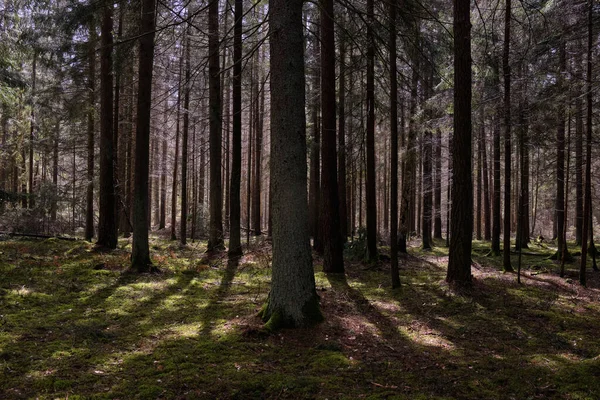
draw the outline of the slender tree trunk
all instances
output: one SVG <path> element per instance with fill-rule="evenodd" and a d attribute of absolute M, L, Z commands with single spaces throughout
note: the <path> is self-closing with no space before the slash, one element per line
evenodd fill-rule
<path fill-rule="evenodd" d="M 276 328 L 280 326 L 302 326 L 321 319 L 317 296 L 309 241 L 308 206 L 306 190 L 306 152 L 303 38 L 302 13 L 303 0 L 272 0 L 270 4 L 271 60 L 271 127 L 272 137 L 271 172 L 273 188 L 273 259 L 271 291 L 261 316 L 267 323 L 267 328 Z"/>
<path fill-rule="evenodd" d="M 179 77 L 177 101 L 176 120 L 175 150 L 173 170 L 171 205 L 171 240 L 177 240 L 176 229 L 177 201 L 177 181 L 178 173 L 179 151 L 180 121 L 181 104 L 182 78 L 183 63 L 184 57 L 182 48 L 182 54 L 180 55 L 179 70 Z"/>
<path fill-rule="evenodd" d="M 495 118 L 493 130 L 493 214 L 493 221 L 491 247 L 491 252 L 495 257 L 500 255 L 501 212 L 501 158 L 500 117 L 498 108 L 496 108 Z M 495 95 L 499 98 L 500 94 L 499 86 L 500 84 L 499 77 L 498 60 L 494 59 L 492 68 L 493 70 L 493 86 Z"/>
<path fill-rule="evenodd" d="M 375 166 L 376 162 L 375 157 L 375 99 L 374 82 L 375 46 L 374 27 L 375 23 L 374 6 L 374 0 L 367 0 L 367 91 L 367 126 L 366 135 L 367 169 L 366 190 L 367 222 L 367 247 L 369 260 L 377 260 L 378 256 L 377 243 L 377 231 L 376 176 Z"/>
<path fill-rule="evenodd" d="M 510 42 L 511 0 L 506 0 L 505 19 L 505 32 L 503 54 L 504 95 L 504 152 L 505 170 L 504 193 L 503 256 L 503 270 L 507 272 L 514 271 L 511 264 L 510 255 L 511 214 L 511 160 L 512 156 L 511 133 L 511 71 L 509 62 Z"/>
<path fill-rule="evenodd" d="M 348 234 L 348 209 L 347 204 L 348 198 L 347 194 L 346 167 L 346 123 L 345 106 L 346 98 L 346 48 L 344 28 L 344 17 L 342 13 L 340 17 L 339 50 L 340 63 L 339 64 L 339 92 L 338 103 L 339 110 L 338 121 L 338 183 L 339 203 L 340 225 L 340 230 L 343 242 L 346 242 Z"/>
<path fill-rule="evenodd" d="M 254 102 L 255 112 L 255 118 L 254 122 L 255 126 L 254 135 L 255 142 L 254 149 L 254 161 L 253 165 L 254 171 L 254 175 L 252 195 L 252 218 L 254 235 L 258 236 L 262 234 L 261 221 L 261 196 L 262 192 L 261 177 L 262 149 L 262 139 L 263 135 L 262 128 L 262 115 L 260 111 L 260 99 L 263 88 L 258 84 L 262 78 L 260 72 L 262 63 L 259 57 L 260 51 L 257 50 L 256 58 L 255 77 L 255 93 L 256 97 Z"/>
<path fill-rule="evenodd" d="M 592 86 L 593 76 L 592 78 L 593 32 L 593 0 L 589 0 L 588 13 L 588 41 L 587 52 L 586 101 L 587 105 L 586 130 L 586 153 L 584 207 L 584 218 L 582 236 L 582 241 L 580 269 L 580 274 L 579 278 L 581 286 L 586 286 L 586 273 L 588 246 L 588 233 L 592 228 L 591 220 L 592 216 L 591 209 L 591 161 L 593 121 L 592 116 L 593 97 Z"/>
<path fill-rule="evenodd" d="M 166 170 L 167 162 L 167 140 L 163 138 L 162 143 L 162 151 L 160 173 L 160 200 L 159 223 L 159 230 L 165 229 L 166 225 L 166 202 L 167 192 L 166 188 L 167 182 Z"/>
<path fill-rule="evenodd" d="M 185 72 L 183 116 L 182 144 L 181 165 L 181 211 L 180 234 L 179 242 L 181 246 L 185 246 L 187 242 L 188 197 L 188 152 L 189 114 L 191 83 L 190 79 L 191 75 L 190 54 L 190 25 L 186 26 L 185 40 Z"/>
<path fill-rule="evenodd" d="M 398 95 L 397 72 L 396 28 L 397 18 L 397 1 L 393 0 L 390 6 L 389 22 L 390 36 L 389 42 L 390 60 L 390 161 L 391 175 L 390 190 L 391 210 L 390 223 L 391 221 L 390 234 L 391 270 L 391 278 L 392 288 L 396 288 L 400 286 L 400 282 L 398 262 L 398 125 Z"/>
<path fill-rule="evenodd" d="M 87 127 L 87 173 L 86 210 L 85 241 L 91 241 L 94 236 L 94 211 L 93 207 L 94 201 L 94 191 L 93 187 L 94 175 L 94 128 L 95 124 L 94 119 L 95 109 L 95 69 L 96 61 L 95 57 L 96 27 L 92 18 L 89 28 L 90 36 L 88 46 L 88 94 Z"/>
<path fill-rule="evenodd" d="M 442 147 L 441 145 L 442 141 L 441 130 L 436 128 L 435 149 L 435 161 L 434 204 L 435 211 L 434 218 L 434 239 L 442 239 L 441 195 L 442 157 Z"/>
<path fill-rule="evenodd" d="M 490 200 L 489 175 L 488 171 L 487 148 L 487 136 L 485 130 L 485 119 L 482 118 L 482 128 L 480 141 L 482 142 L 482 156 L 483 190 L 484 228 L 484 240 L 488 241 L 491 240 L 491 219 Z"/>
<path fill-rule="evenodd" d="M 120 180 L 122 167 L 122 163 L 126 161 L 121 157 L 122 153 L 120 147 L 122 133 L 120 131 L 120 102 L 122 63 L 123 53 L 120 46 L 116 46 L 115 53 L 114 73 L 115 77 L 114 98 L 113 134 L 114 152 L 115 183 L 116 223 L 117 235 L 120 224 L 120 219 L 122 212 L 123 182 Z M 123 24 L 123 6 L 119 4 L 119 11 L 117 35 L 117 42 L 121 40 Z"/>
<path fill-rule="evenodd" d="M 529 149 L 528 126 L 528 118 L 526 114 L 528 107 L 526 99 L 519 104 L 519 142 L 521 165 L 521 171 L 520 190 L 518 210 L 519 217 L 518 222 L 516 245 L 517 249 L 528 248 L 529 238 Z M 524 89 L 524 93 L 528 92 Z"/>
<path fill-rule="evenodd" d="M 335 46 L 334 23 L 334 9 L 333 0 L 321 0 L 320 6 L 321 12 L 321 43 L 322 47 L 321 72 L 322 139 L 322 168 L 321 191 L 321 204 L 320 219 L 324 249 L 323 270 L 327 273 L 344 273 L 343 248 L 340 226 L 339 201 L 337 174 L 336 111 L 335 79 Z"/>
<path fill-rule="evenodd" d="M 556 178 L 556 213 L 555 213 L 557 228 L 557 246 L 558 244 L 557 260 L 561 260 L 563 251 L 568 252 L 563 234 L 564 228 L 565 216 L 565 117 L 566 109 L 563 101 L 559 101 L 557 114 L 556 149 L 557 155 Z M 564 41 L 560 44 L 559 53 L 559 73 L 558 86 L 560 90 L 564 89 L 564 74 L 566 74 L 566 45 Z"/>
<path fill-rule="evenodd" d="M 314 49 L 315 53 L 314 57 L 316 61 L 313 84 L 313 91 L 312 95 L 313 99 L 312 120 L 313 125 L 312 144 L 310 154 L 310 168 L 309 207 L 311 226 L 311 232 L 313 239 L 313 248 L 319 252 L 322 252 L 322 245 L 319 219 L 320 211 L 320 206 L 321 170 L 320 166 L 321 162 L 320 148 L 321 140 L 321 134 L 319 113 L 321 108 L 320 99 L 321 94 L 319 90 L 321 82 L 321 78 L 320 61 L 321 57 L 320 48 L 320 42 L 316 36 L 314 39 Z"/>
<path fill-rule="evenodd" d="M 50 214 L 51 221 L 54 222 L 57 220 L 58 203 L 57 199 L 58 193 L 58 174 L 59 152 L 60 128 L 61 121 L 59 118 L 57 121 L 55 135 L 54 134 L 53 153 L 52 178 L 53 187 L 56 193 L 52 200 Z"/>
<path fill-rule="evenodd" d="M 243 0 L 235 0 L 234 29 L 233 80 L 233 99 L 232 154 L 232 163 L 230 193 L 230 231 L 229 256 L 238 256 L 242 254 L 241 237 L 241 202 L 240 193 L 241 189 L 242 133 L 242 105 L 241 88 L 242 66 L 242 29 L 243 7 Z"/>
<path fill-rule="evenodd" d="M 28 179 L 29 185 L 28 208 L 32 209 L 35 207 L 34 184 L 34 136 L 36 127 L 35 108 L 36 85 L 37 69 L 37 56 L 38 58 L 37 50 L 34 50 L 33 58 L 32 73 L 31 102 L 30 126 L 29 145 L 28 147 L 29 151 L 29 158 Z"/>
<path fill-rule="evenodd" d="M 471 48 L 470 0 L 454 0 L 454 126 L 452 160 L 453 177 L 452 182 L 452 202 L 461 206 L 453 206 L 451 213 L 451 228 L 449 257 L 446 281 L 457 284 L 466 284 L 471 282 L 471 257 L 473 222 L 473 195 L 471 167 L 471 150 L 472 145 L 471 128 Z"/>
<path fill-rule="evenodd" d="M 209 239 L 207 249 L 210 253 L 224 248 L 222 218 L 222 206 L 221 167 L 222 157 L 221 147 L 222 139 L 221 124 L 222 126 L 221 114 L 219 52 L 219 0 L 211 0 L 209 7 L 208 25 L 209 37 L 209 123 L 210 127 L 209 136 L 210 158 L 210 224 Z"/>
<path fill-rule="evenodd" d="M 575 224 L 576 242 L 577 247 L 582 245 L 584 196 L 583 181 L 583 127 L 583 103 L 582 99 L 583 95 L 582 84 L 583 80 L 582 65 L 582 61 L 579 55 L 579 49 L 583 49 L 583 45 L 579 43 L 575 52 L 575 78 L 577 91 L 575 97 L 575 117 L 576 121 L 575 144 L 575 174 L 576 204 L 575 208 L 576 216 Z"/>
<path fill-rule="evenodd" d="M 114 249 L 117 245 L 117 239 L 116 196 L 114 184 L 114 148 L 113 125 L 113 92 L 112 63 L 113 41 L 112 33 L 113 27 L 113 3 L 107 3 L 104 7 L 101 29 L 102 38 L 101 43 L 101 116 L 100 161 L 99 214 L 98 237 L 98 246 Z"/>
<path fill-rule="evenodd" d="M 477 142 L 477 182 L 476 203 L 477 201 L 476 210 L 476 239 L 481 241 L 482 237 L 482 185 L 483 181 L 482 176 L 482 148 L 485 144 L 481 138 L 484 136 L 481 134 L 479 139 Z M 481 124 L 480 131 L 483 131 L 483 124 L 484 122 L 482 118 Z"/>
<path fill-rule="evenodd" d="M 148 272 L 152 270 L 149 252 L 148 233 L 149 225 L 148 214 L 149 200 L 147 196 L 149 175 L 149 154 L 152 76 L 154 53 L 155 19 L 155 0 L 142 0 L 142 16 L 140 33 L 139 62 L 139 82 L 137 108 L 135 159 L 133 214 L 133 238 L 131 262 L 131 266 L 139 272 Z"/>
<path fill-rule="evenodd" d="M 407 253 L 407 241 L 413 224 L 411 220 L 414 216 L 410 209 L 415 209 L 412 205 L 415 182 L 416 161 L 417 157 L 416 150 L 416 134 L 415 121 L 418 81 L 418 67 L 415 59 L 413 67 L 409 111 L 410 115 L 407 140 L 404 144 L 405 152 L 403 163 L 403 172 L 401 202 L 399 237 L 399 252 L 403 253 Z"/>

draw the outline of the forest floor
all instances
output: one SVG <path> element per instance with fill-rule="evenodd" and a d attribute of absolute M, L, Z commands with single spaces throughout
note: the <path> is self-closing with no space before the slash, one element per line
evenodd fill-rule
<path fill-rule="evenodd" d="M 265 332 L 257 314 L 268 293 L 270 277 L 270 247 L 262 241 L 235 264 L 224 258 L 204 259 L 204 241 L 181 247 L 156 237 L 152 238 L 153 261 L 162 273 L 138 275 L 125 272 L 129 259 L 129 241 L 121 240 L 118 249 L 109 253 L 94 252 L 91 244 L 81 241 L 0 239 L 0 399 L 41 398 L 153 399 L 158 398 L 195 399 L 529 399 L 600 399 L 600 275 L 590 270 L 587 289 L 577 284 L 577 263 L 568 264 L 565 278 L 558 277 L 559 266 L 546 258 L 553 248 L 533 246 L 523 258 L 522 284 L 516 282 L 516 274 L 500 272 L 500 258 L 484 257 L 490 244 L 476 241 L 474 249 L 473 288 L 457 293 L 444 282 L 448 250 L 440 246 L 427 253 L 414 246 L 401 262 L 402 288 L 390 290 L 388 262 L 371 265 L 348 261 L 346 276 L 327 276 L 321 272 L 320 260 L 315 257 L 316 279 L 325 321 L 311 328 Z"/>

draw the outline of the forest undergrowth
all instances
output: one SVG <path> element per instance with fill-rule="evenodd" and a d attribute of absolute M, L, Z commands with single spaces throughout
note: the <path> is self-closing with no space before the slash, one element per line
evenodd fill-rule
<path fill-rule="evenodd" d="M 590 270 L 587 289 L 577 285 L 577 263 L 567 265 L 567 277 L 558 277 L 559 265 L 549 259 L 554 247 L 532 245 L 523 258 L 522 284 L 517 283 L 515 274 L 501 273 L 501 259 L 486 257 L 490 243 L 474 242 L 473 287 L 457 292 L 444 283 L 448 250 L 441 245 L 426 253 L 415 247 L 400 261 L 402 286 L 398 291 L 390 289 L 389 262 L 370 265 L 347 261 L 345 276 L 322 274 L 319 258 L 315 256 L 317 288 L 325 321 L 311 328 L 266 332 L 257 314 L 268 296 L 270 277 L 270 252 L 267 242 L 256 243 L 239 261 L 204 257 L 205 242 L 190 243 L 185 249 L 158 237 L 151 238 L 153 261 L 162 273 L 140 275 L 128 272 L 130 242 L 121 238 L 118 249 L 107 253 L 97 252 L 85 241 L 36 240 L 1 237 L 0 244 L 0 398 L 197 399 L 455 399 L 600 399 L 600 277 Z"/>

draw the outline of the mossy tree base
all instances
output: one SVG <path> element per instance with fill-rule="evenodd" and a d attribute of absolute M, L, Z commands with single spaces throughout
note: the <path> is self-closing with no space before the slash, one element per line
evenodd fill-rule
<path fill-rule="evenodd" d="M 287 307 L 275 304 L 271 299 L 270 295 L 259 313 L 259 317 L 265 322 L 265 330 L 272 332 L 285 328 L 307 327 L 323 321 L 324 317 L 320 309 L 319 302 L 319 298 L 315 293 L 301 308 L 297 303 Z"/>

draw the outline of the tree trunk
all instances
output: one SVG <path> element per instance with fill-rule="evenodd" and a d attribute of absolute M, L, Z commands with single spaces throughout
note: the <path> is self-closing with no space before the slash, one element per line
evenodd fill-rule
<path fill-rule="evenodd" d="M 454 132 L 452 142 L 452 168 L 453 172 L 452 185 L 452 200 L 454 205 L 451 212 L 451 228 L 448 268 L 446 282 L 465 285 L 471 282 L 471 257 L 473 222 L 473 196 L 471 162 L 472 143 L 471 130 L 471 73 L 470 0 L 454 0 Z"/>
<path fill-rule="evenodd" d="M 563 101 L 558 101 L 557 120 L 556 143 L 557 160 L 556 173 L 556 214 L 557 233 L 558 260 L 561 260 L 563 251 L 568 252 L 563 234 L 565 221 L 565 121 L 566 108 Z M 564 41 L 559 45 L 559 76 L 557 85 L 560 90 L 564 90 L 564 76 L 566 73 L 566 45 Z"/>
<path fill-rule="evenodd" d="M 181 166 L 181 211 L 180 234 L 179 242 L 181 246 L 185 246 L 187 242 L 188 197 L 188 152 L 189 114 L 191 83 L 190 77 L 191 73 L 190 58 L 190 25 L 187 25 L 185 33 L 185 72 L 183 118 L 182 143 Z"/>
<path fill-rule="evenodd" d="M 582 62 L 579 51 L 583 47 L 580 41 L 574 56 L 576 89 L 575 100 L 575 173 L 576 204 L 575 209 L 576 216 L 575 225 L 576 246 L 580 246 L 582 243 L 583 219 L 584 198 L 583 179 L 583 103 L 582 99 L 583 95 L 582 85 L 583 79 L 582 66 Z"/>
<path fill-rule="evenodd" d="M 397 9 L 397 1 L 393 0 L 390 6 L 389 22 L 390 36 L 389 42 L 390 60 L 390 161 L 391 174 L 390 179 L 390 187 L 391 213 L 390 220 L 391 224 L 390 231 L 391 275 L 392 288 L 400 287 L 400 281 L 398 263 L 398 125 L 398 99 L 396 37 Z"/>
<path fill-rule="evenodd" d="M 435 210 L 434 219 L 434 239 L 442 239 L 441 194 L 442 158 L 442 141 L 441 130 L 436 128 L 435 149 L 435 160 L 434 205 Z"/>
<path fill-rule="evenodd" d="M 488 241 L 491 240 L 491 219 L 490 200 L 489 175 L 488 171 L 487 148 L 487 136 L 485 130 L 485 119 L 482 118 L 482 127 L 481 136 L 480 140 L 482 144 L 482 155 L 483 191 L 484 231 L 484 240 Z"/>
<path fill-rule="evenodd" d="M 95 110 L 95 69 L 96 63 L 95 54 L 96 28 L 93 18 L 90 23 L 89 30 L 90 36 L 88 46 L 88 94 L 87 127 L 87 179 L 86 202 L 86 220 L 84 239 L 91 242 L 94 235 L 94 211 L 93 207 L 94 201 L 94 191 L 93 187 L 94 175 L 94 128 L 95 124 L 94 120 Z"/>
<path fill-rule="evenodd" d="M 97 245 L 111 249 L 117 248 L 117 240 L 116 195 L 114 184 L 114 158 L 113 115 L 113 92 L 112 63 L 113 41 L 112 35 L 113 23 L 113 5 L 111 1 L 104 6 L 101 30 L 102 37 L 101 44 L 101 113 L 100 164 L 99 211 L 98 239 Z"/>
<path fill-rule="evenodd" d="M 320 209 L 321 167 L 320 169 L 321 158 L 320 151 L 321 137 L 319 113 L 321 108 L 319 87 L 321 83 L 320 66 L 320 43 L 317 37 L 314 37 L 314 56 L 316 63 L 314 70 L 313 91 L 312 95 L 313 99 L 312 118 L 313 129 L 312 140 L 312 144 L 310 152 L 310 169 L 309 206 L 311 226 L 311 232 L 313 239 L 313 248 L 319 252 L 322 252 L 322 245 L 319 219 Z"/>
<path fill-rule="evenodd" d="M 516 245 L 517 249 L 528 248 L 529 240 L 529 154 L 528 119 L 526 115 L 528 107 L 526 99 L 520 103 L 519 110 L 519 143 L 521 163 L 521 171 L 520 190 L 518 210 L 518 223 Z M 526 88 L 523 93 L 527 93 Z"/>
<path fill-rule="evenodd" d="M 220 81 L 219 52 L 219 0 L 211 0 L 209 7 L 208 25 L 209 37 L 209 126 L 210 176 L 210 223 L 209 238 L 207 247 L 207 251 L 212 252 L 224 249 L 222 219 L 222 208 L 221 165 L 222 159 L 221 154 L 222 136 L 221 127 L 222 123 L 221 116 Z"/>
<path fill-rule="evenodd" d="M 323 269 L 326 273 L 344 273 L 343 246 L 340 227 L 339 200 L 337 174 L 336 111 L 335 76 L 335 46 L 334 23 L 334 9 L 333 0 L 321 0 L 320 4 L 321 14 L 321 43 L 322 47 L 321 68 L 322 143 L 322 165 L 320 221 L 324 248 Z"/>
<path fill-rule="evenodd" d="M 416 137 L 415 120 L 418 82 L 419 76 L 417 71 L 418 69 L 416 58 L 414 54 L 413 64 L 409 111 L 410 115 L 407 140 L 404 144 L 405 152 L 403 163 L 403 171 L 401 202 L 399 237 L 399 252 L 403 253 L 407 253 L 407 243 L 411 228 L 411 220 L 413 216 L 411 211 L 414 207 L 411 205 L 413 200 L 412 196 L 415 184 L 416 156 Z"/>
<path fill-rule="evenodd" d="M 346 242 L 348 234 L 348 218 L 347 195 L 346 168 L 346 117 L 345 112 L 346 92 L 346 52 L 345 33 L 343 32 L 344 24 L 344 17 L 342 14 L 339 22 L 341 27 L 339 35 L 339 55 L 340 59 L 339 68 L 339 90 L 338 105 L 339 109 L 338 124 L 339 128 L 338 139 L 338 182 L 339 204 L 340 229 L 342 241 Z"/>
<path fill-rule="evenodd" d="M 234 31 L 233 78 L 232 109 L 233 107 L 232 146 L 232 159 L 230 193 L 230 231 L 229 256 L 240 256 L 242 253 L 241 238 L 241 200 L 240 196 L 241 186 L 241 163 L 242 115 L 241 79 L 242 67 L 242 29 L 243 7 L 243 0 L 235 0 Z"/>
<path fill-rule="evenodd" d="M 322 318 L 319 308 L 309 241 L 308 204 L 306 190 L 306 132 L 304 104 L 305 104 L 302 10 L 303 0 L 272 0 L 270 4 L 271 60 L 271 97 L 272 101 L 271 118 L 272 146 L 271 167 L 273 202 L 273 257 L 271 290 L 262 314 L 263 320 L 267 321 L 267 328 L 276 328 L 282 326 L 303 326 Z"/>
<path fill-rule="evenodd" d="M 509 273 L 513 271 L 510 258 L 511 211 L 511 160 L 512 156 L 511 135 L 511 71 L 509 63 L 510 41 L 511 0 L 506 0 L 505 19 L 505 30 L 503 54 L 504 95 L 504 152 L 505 170 L 504 193 L 503 256 L 503 270 Z"/>
<path fill-rule="evenodd" d="M 32 209 L 35 207 L 34 184 L 34 137 L 36 120 L 35 117 L 35 104 L 36 88 L 37 66 L 37 50 L 34 50 L 33 58 L 32 73 L 31 102 L 30 126 L 29 145 L 29 157 L 28 180 L 29 184 L 28 197 L 28 208 Z"/>
<path fill-rule="evenodd" d="M 260 100 L 262 88 L 259 84 L 261 77 L 260 71 L 262 63 L 259 57 L 260 51 L 257 50 L 256 56 L 255 77 L 255 97 L 254 105 L 255 109 L 254 114 L 255 114 L 254 125 L 255 123 L 254 137 L 255 141 L 253 162 L 254 174 L 252 196 L 252 218 L 254 235 L 258 236 L 262 234 L 261 221 L 261 196 L 262 192 L 261 177 L 262 149 L 262 115 L 260 111 Z"/>
<path fill-rule="evenodd" d="M 154 53 L 155 19 L 155 0 L 142 0 L 142 13 L 139 55 L 139 83 L 137 109 L 135 160 L 133 212 L 133 238 L 131 262 L 131 267 L 140 272 L 150 272 L 152 268 L 149 252 L 148 233 L 149 225 L 148 214 L 149 200 L 147 195 L 148 191 L 149 167 L 149 152 L 150 130 L 152 76 Z"/>
<path fill-rule="evenodd" d="M 377 231 L 376 175 L 375 166 L 376 162 L 375 157 L 375 99 L 374 82 L 375 74 L 374 70 L 375 58 L 375 42 L 374 27 L 375 23 L 374 6 L 374 0 L 367 0 L 367 97 L 367 120 L 366 141 L 367 163 L 366 167 L 367 173 L 366 185 L 367 241 L 368 259 L 373 261 L 378 259 L 377 240 Z"/>
<path fill-rule="evenodd" d="M 177 100 L 176 121 L 175 149 L 172 184 L 171 209 L 171 240 L 177 240 L 176 229 L 177 201 L 177 183 L 178 173 L 179 151 L 180 122 L 181 102 L 182 78 L 183 62 L 184 58 L 183 54 L 184 50 L 182 48 L 182 54 L 180 55 L 179 66 L 179 76 Z"/>
<path fill-rule="evenodd" d="M 592 83 L 593 79 L 592 75 L 593 35 L 593 0 L 589 0 L 588 13 L 588 35 L 587 58 L 587 73 L 586 80 L 587 88 L 586 101 L 587 105 L 586 128 L 586 134 L 587 138 L 586 145 L 585 186 L 584 203 L 584 219 L 583 223 L 581 257 L 579 281 L 582 286 L 586 286 L 586 273 L 588 246 L 588 231 L 592 228 L 591 220 L 592 216 L 591 211 L 591 161 L 593 121 L 592 116 L 593 97 L 592 88 Z"/>
<path fill-rule="evenodd" d="M 167 180 L 166 174 L 167 160 L 167 140 L 163 138 L 162 143 L 161 168 L 160 166 L 160 200 L 159 223 L 159 230 L 165 229 L 166 225 L 166 198 L 167 192 L 166 188 Z"/>

